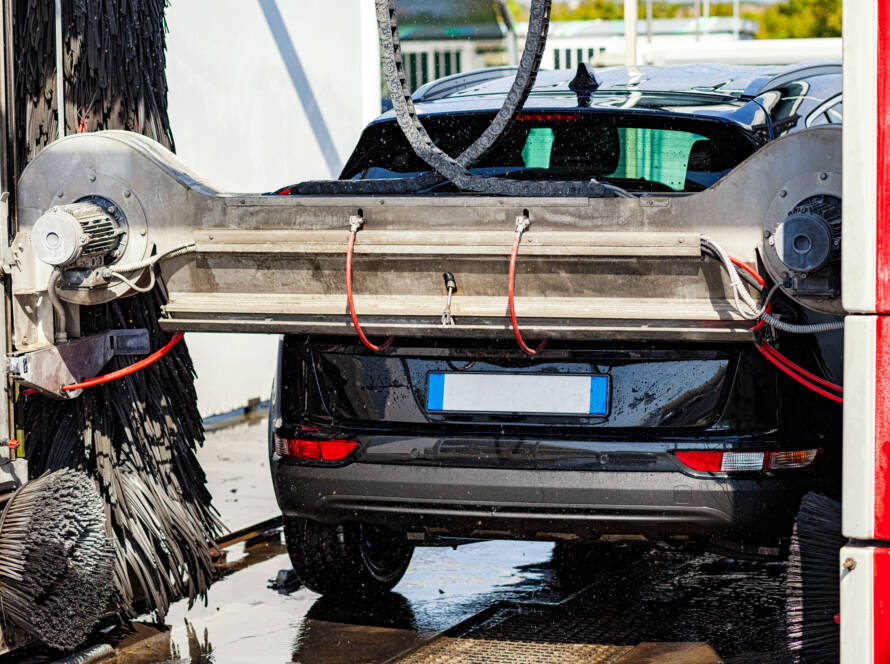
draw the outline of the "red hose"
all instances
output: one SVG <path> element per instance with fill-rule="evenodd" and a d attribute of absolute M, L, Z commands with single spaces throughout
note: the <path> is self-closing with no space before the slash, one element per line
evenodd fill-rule
<path fill-rule="evenodd" d="M 144 368 L 156 362 L 170 351 L 183 337 L 183 332 L 177 332 L 165 346 L 148 356 L 128 366 L 110 373 L 80 382 L 75 384 L 62 386 L 62 391 L 72 391 L 86 388 L 109 382 L 124 377 Z"/>
<path fill-rule="evenodd" d="M 517 231 L 514 241 L 511 253 L 509 268 L 509 278 L 508 295 L 509 309 L 513 331 L 517 342 L 521 349 L 530 356 L 534 356 L 545 348 L 547 340 L 543 340 L 536 349 L 530 348 L 524 341 L 520 332 L 515 311 L 515 278 L 516 264 L 522 233 Z"/>
<path fill-rule="evenodd" d="M 778 360 L 760 345 L 756 348 L 765 358 L 780 370 L 798 383 L 816 393 L 837 403 L 843 404 L 842 397 L 824 390 L 811 383 Z"/>
<path fill-rule="evenodd" d="M 775 358 L 792 370 L 800 374 L 806 378 L 823 386 L 838 392 L 843 393 L 843 387 L 822 378 L 810 372 L 796 364 L 788 358 L 777 351 L 775 348 L 768 344 L 762 342 L 761 347 L 763 348 Z"/>
<path fill-rule="evenodd" d="M 348 307 L 354 328 L 364 346 L 373 351 L 382 351 L 389 347 L 394 341 L 394 337 L 390 336 L 384 343 L 378 346 L 372 343 L 365 335 L 359 323 L 355 310 L 353 298 L 352 273 L 352 261 L 356 236 L 356 231 L 350 232 L 347 250 L 346 263 L 346 286 Z"/>

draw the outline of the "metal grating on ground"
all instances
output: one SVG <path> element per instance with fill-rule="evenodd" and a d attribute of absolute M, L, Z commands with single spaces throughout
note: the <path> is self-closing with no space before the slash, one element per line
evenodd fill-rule
<path fill-rule="evenodd" d="M 592 644 L 573 644 L 539 643 L 520 641 L 491 641 L 475 638 L 465 638 L 441 637 L 423 648 L 399 660 L 400 664 L 564 664 L 568 662 L 582 664 L 613 664 L 633 648 L 626 646 L 616 646 Z"/>
<path fill-rule="evenodd" d="M 612 664 L 633 648 L 629 644 L 590 643 L 593 634 L 584 623 L 574 621 L 554 620 L 555 606 L 540 610 L 533 606 L 506 605 L 491 610 L 483 621 L 463 630 L 454 629 L 398 660 L 399 664 L 563 664 L 568 662 L 582 664 Z"/>
<path fill-rule="evenodd" d="M 560 605 L 498 604 L 398 659 L 398 664 L 573 664 L 651 662 L 651 653 L 686 647 L 691 660 L 676 652 L 666 661 L 738 664 L 787 661 L 781 617 L 783 606 L 782 566 L 738 562 L 716 556 L 693 556 L 661 549 L 635 550 L 630 548 L 603 548 L 593 560 L 583 562 L 585 568 L 594 570 L 590 585 Z M 637 657 L 645 649 L 650 656 Z"/>

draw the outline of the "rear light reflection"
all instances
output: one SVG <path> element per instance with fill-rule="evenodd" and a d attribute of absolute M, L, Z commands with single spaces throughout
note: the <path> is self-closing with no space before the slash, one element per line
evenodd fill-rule
<path fill-rule="evenodd" d="M 810 450 L 770 452 L 770 469 L 785 469 L 806 467 L 812 464 L 815 460 L 819 451 L 817 448 Z"/>
<path fill-rule="evenodd" d="M 521 122 L 541 122 L 564 121 L 569 121 L 578 120 L 579 118 L 578 114 L 572 113 L 522 113 L 516 116 L 516 121 Z"/>
<path fill-rule="evenodd" d="M 354 452 L 357 447 L 357 442 L 348 440 L 313 440 L 282 438 L 275 436 L 275 451 L 279 456 L 305 460 L 328 461 L 339 461 L 344 459 Z"/>
<path fill-rule="evenodd" d="M 675 451 L 674 456 L 689 469 L 702 472 L 730 473 L 803 468 L 812 464 L 818 455 L 819 449 L 808 450 L 755 452 L 692 451 Z"/>

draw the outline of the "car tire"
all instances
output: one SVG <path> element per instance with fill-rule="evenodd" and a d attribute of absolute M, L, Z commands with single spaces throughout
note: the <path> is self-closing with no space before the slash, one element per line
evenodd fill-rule
<path fill-rule="evenodd" d="M 284 532 L 286 545 L 294 569 L 301 582 L 309 589 L 322 595 L 333 596 L 351 595 L 372 596 L 389 592 L 402 578 L 412 557 L 413 547 L 396 533 L 384 528 L 354 523 L 329 524 L 296 517 L 284 517 Z"/>

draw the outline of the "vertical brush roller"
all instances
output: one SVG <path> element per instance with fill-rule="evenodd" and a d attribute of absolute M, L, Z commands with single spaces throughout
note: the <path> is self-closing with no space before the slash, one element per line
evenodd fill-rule
<path fill-rule="evenodd" d="M 171 602 L 185 596 L 192 601 L 205 593 L 211 581 L 211 560 L 207 542 L 222 532 L 194 452 L 204 438 L 193 385 L 194 373 L 186 345 L 181 342 L 157 364 L 123 379 L 89 389 L 72 402 L 51 401 L 38 395 L 24 396 L 20 412 L 31 473 L 67 468 L 79 468 L 97 481 L 104 503 L 107 526 L 115 543 L 114 602 L 124 615 L 152 611 L 162 620 Z M 167 111 L 165 65 L 165 0 L 129 0 L 120 3 L 103 0 L 61 0 L 63 12 L 66 134 L 109 129 L 124 129 L 144 134 L 173 149 Z M 17 137 L 21 168 L 57 136 L 55 105 L 54 0 L 13 0 Z M 153 349 L 162 347 L 170 338 L 157 326 L 165 295 L 160 286 L 155 291 L 112 304 L 80 309 L 83 334 L 115 328 L 148 328 Z M 105 370 L 120 369 L 128 360 L 116 357 Z"/>
<path fill-rule="evenodd" d="M 0 522 L 0 602 L 5 631 L 8 636 L 10 623 L 53 647 L 65 650 L 73 649 L 84 640 L 107 607 L 113 578 L 113 546 L 106 534 L 104 503 L 96 489 L 95 482 L 82 472 L 65 469 L 44 475 L 25 484 L 5 506 Z"/>
<path fill-rule="evenodd" d="M 842 515 L 840 502 L 811 491 L 804 496 L 794 527 L 789 554 L 786 584 L 786 621 L 788 644 L 794 664 L 834 664 L 839 660 L 840 646 L 840 628 L 836 620 L 840 610 L 840 588 L 838 562 L 841 548 L 847 541 L 842 535 Z"/>
<path fill-rule="evenodd" d="M 173 150 L 173 142 L 167 114 L 167 86 L 165 72 L 165 0 L 129 0 L 125 2 L 108 2 L 104 0 L 62 0 L 65 88 L 65 135 L 107 129 L 124 129 L 145 134 Z M 44 147 L 57 138 L 54 17 L 54 0 L 14 0 L 15 86 L 19 172 Z"/>
<path fill-rule="evenodd" d="M 218 536 L 223 528 L 211 506 L 211 498 L 205 486 L 205 476 L 194 454 L 195 446 L 203 441 L 203 429 L 193 384 L 194 372 L 185 343 L 181 342 L 154 365 L 115 381 L 86 390 L 74 401 L 51 400 L 35 394 L 24 397 L 23 414 L 30 468 L 37 470 L 77 467 L 97 478 L 117 545 L 115 573 L 116 603 L 128 615 L 154 610 L 162 620 L 171 602 L 185 596 L 193 600 L 204 593 L 212 581 L 212 565 L 208 541 Z M 80 310 L 84 334 L 122 327 L 147 328 L 152 348 L 162 347 L 170 338 L 158 325 L 159 309 L 166 299 L 158 289 L 151 293 Z M 119 370 L 131 360 L 117 356 L 107 367 L 107 371 Z"/>

